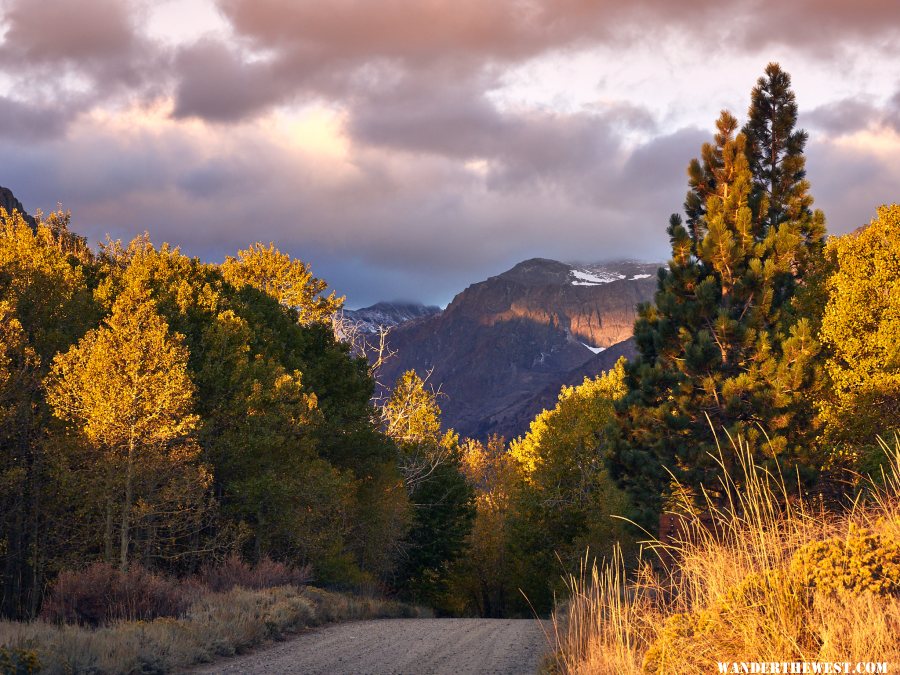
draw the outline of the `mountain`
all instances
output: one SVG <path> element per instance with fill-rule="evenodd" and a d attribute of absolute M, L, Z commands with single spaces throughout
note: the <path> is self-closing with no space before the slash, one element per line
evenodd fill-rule
<path fill-rule="evenodd" d="M 10 189 L 0 186 L 0 206 L 11 214 L 13 210 L 19 211 L 23 217 L 32 227 L 36 227 L 36 223 L 33 217 L 26 212 L 23 206 L 15 196 Z"/>
<path fill-rule="evenodd" d="M 427 306 L 418 303 L 398 302 L 379 302 L 374 305 L 356 310 L 343 310 L 343 318 L 356 324 L 361 332 L 369 334 L 377 333 L 382 328 L 392 328 L 409 321 L 435 315 L 442 310 L 436 306 Z"/>
<path fill-rule="evenodd" d="M 533 415 L 554 403 L 562 384 L 575 384 L 612 366 L 619 355 L 634 356 L 632 333 L 638 303 L 652 300 L 656 287 L 656 271 L 659 265 L 633 262 L 582 265 L 532 258 L 497 276 L 472 285 L 456 296 L 444 311 L 395 325 L 388 335 L 389 348 L 397 354 L 383 365 L 378 379 L 390 385 L 405 371 L 413 368 L 440 392 L 444 423 L 464 436 L 482 438 L 496 432 L 510 438 L 525 432 Z"/>

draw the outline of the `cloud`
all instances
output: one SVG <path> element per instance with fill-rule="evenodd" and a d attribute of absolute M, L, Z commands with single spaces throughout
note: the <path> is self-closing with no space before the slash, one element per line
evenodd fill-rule
<path fill-rule="evenodd" d="M 669 199 L 647 199 L 647 186 L 621 178 L 622 159 L 607 164 L 586 155 L 606 149 L 593 145 L 577 163 L 595 165 L 574 198 L 564 177 L 576 171 L 561 160 L 565 154 L 548 146 L 598 129 L 583 120 L 543 120 L 519 139 L 533 133 L 536 145 L 524 144 L 516 164 L 557 162 L 554 188 L 536 188 L 532 178 L 493 177 L 443 154 L 398 155 L 394 149 L 364 145 L 348 149 L 350 159 L 308 153 L 301 138 L 291 139 L 277 118 L 266 118 L 266 124 L 186 127 L 162 108 L 149 113 L 139 109 L 131 112 L 128 121 L 91 114 L 77 120 L 69 137 L 26 147 L 0 140 L 0 150 L 11 164 L 31 167 L 11 186 L 30 208 L 52 209 L 58 199 L 73 211 L 75 228 L 97 242 L 107 233 L 127 239 L 147 229 L 157 241 L 181 243 L 187 253 L 217 260 L 254 240 L 276 241 L 280 247 L 311 262 L 321 275 L 358 304 L 404 293 L 446 303 L 450 291 L 534 254 L 574 259 L 594 250 L 598 258 L 619 255 L 663 257 L 666 217 L 684 188 L 681 172 L 653 184 L 653 191 L 669 192 Z M 694 143 L 690 133 L 669 144 Z M 613 143 L 611 131 L 600 133 L 604 143 Z M 556 123 L 561 127 L 549 135 L 543 131 Z M 617 146 L 614 152 L 624 158 L 628 151 Z M 339 123 L 332 133 L 347 134 Z"/>
<path fill-rule="evenodd" d="M 67 125 L 69 115 L 64 106 L 34 104 L 6 97 L 0 95 L 0 137 L 4 137 L 32 142 L 38 142 L 49 137 L 55 137 L 63 133 Z"/>
<path fill-rule="evenodd" d="M 272 75 L 270 64 L 263 62 L 245 62 L 237 51 L 220 40 L 207 38 L 179 51 L 175 59 L 174 66 L 180 77 L 175 90 L 176 103 L 173 113 L 178 118 L 197 117 L 216 122 L 235 122 L 261 112 L 288 95 Z"/>
<path fill-rule="evenodd" d="M 581 0 L 220 0 L 217 5 L 226 23 L 209 34 L 161 44 L 146 35 L 143 21 L 154 6 L 147 0 L 0 0 L 0 82 L 10 85 L 0 98 L 0 148 L 11 176 L 0 176 L 29 208 L 53 208 L 58 199 L 73 210 L 76 227 L 96 240 L 107 232 L 127 238 L 148 228 L 156 241 L 169 240 L 206 259 L 218 259 L 255 239 L 269 240 L 305 259 L 355 305 L 403 295 L 444 303 L 451 292 L 529 256 L 596 259 L 622 256 L 657 259 L 667 257 L 666 222 L 684 201 L 687 162 L 709 138 L 717 107 L 745 99 L 754 81 L 731 87 L 758 59 L 760 69 L 772 52 L 791 53 L 793 73 L 863 71 L 867 60 L 890 54 L 900 21 L 900 6 L 895 1 L 861 0 L 850 8 L 837 0 L 700 2 Z M 848 75 L 800 120 L 811 129 L 808 167 L 814 190 L 834 226 L 853 228 L 900 179 L 878 143 L 891 143 L 900 125 L 900 92 L 888 101 Z M 561 90 L 578 94 L 562 102 L 528 99 L 529 69 L 538 63 Z M 574 84 L 563 79 L 570 60 L 593 52 L 599 72 Z M 629 59 L 648 59 L 640 98 L 634 94 Z M 716 75 L 705 88 L 692 89 L 690 80 L 699 63 Z"/>
<path fill-rule="evenodd" d="M 9 4 L 4 14 L 6 33 L 0 54 L 3 63 L 31 67 L 41 64 L 58 65 L 67 63 L 86 64 L 102 63 L 129 55 L 138 39 L 126 4 L 117 0 L 84 0 L 74 3 L 63 0 L 43 0 L 39 2 L 18 0 Z"/>
<path fill-rule="evenodd" d="M 830 102 L 802 115 L 802 123 L 824 131 L 831 136 L 838 136 L 853 133 L 868 128 L 880 120 L 881 114 L 876 105 L 869 101 L 852 98 L 847 98 Z"/>
<path fill-rule="evenodd" d="M 885 122 L 900 134 L 900 87 L 887 103 L 885 115 Z"/>
<path fill-rule="evenodd" d="M 12 128 L 20 129 L 24 139 L 63 134 L 71 123 L 85 111 L 101 106 L 116 96 L 137 97 L 149 101 L 166 89 L 169 77 L 168 55 L 161 47 L 144 36 L 139 28 L 141 7 L 127 0 L 44 0 L 37 2 L 26 0 L 9 0 L 0 7 L 0 25 L 5 29 L 0 44 L 0 70 L 10 82 L 9 94 L 0 105 L 0 116 L 16 122 L 5 133 L 13 133 Z M 26 119 L 30 113 L 35 117 L 30 121 Z"/>
<path fill-rule="evenodd" d="M 900 167 L 895 160 L 900 150 L 900 132 L 888 129 L 881 129 L 874 131 L 862 131 L 850 136 L 832 138 L 811 136 L 807 153 L 808 175 L 812 185 L 812 194 L 817 198 L 816 207 L 822 208 L 826 216 L 829 233 L 838 235 L 852 231 L 874 217 L 878 205 L 898 202 L 897 187 L 900 183 Z"/>

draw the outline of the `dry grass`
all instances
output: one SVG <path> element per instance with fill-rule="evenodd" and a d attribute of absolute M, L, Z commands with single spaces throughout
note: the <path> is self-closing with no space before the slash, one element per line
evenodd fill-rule
<path fill-rule="evenodd" d="M 648 542 L 642 559 L 649 561 L 635 574 L 627 575 L 621 556 L 570 579 L 571 600 L 557 611 L 554 621 L 559 648 L 551 670 L 567 673 L 717 673 L 716 662 L 792 661 L 876 661 L 900 664 L 900 519 L 900 444 L 887 451 L 891 463 L 879 482 L 872 482 L 868 498 L 839 515 L 787 498 L 784 482 L 753 465 L 745 448 L 736 443 L 744 475 L 742 487 L 729 486 L 734 502 L 717 509 L 710 504 L 711 521 L 685 514 L 682 535 L 673 543 Z"/>
<path fill-rule="evenodd" d="M 250 590 L 238 587 L 223 593 L 212 593 L 195 600 L 183 618 L 161 618 L 151 621 L 122 622 L 96 629 L 72 625 L 55 625 L 39 621 L 30 623 L 0 622 L 0 645 L 35 652 L 42 666 L 41 673 L 56 674 L 99 674 L 165 673 L 248 650 L 268 640 L 277 640 L 292 632 L 329 622 L 369 618 L 416 616 L 420 610 L 399 603 L 332 593 L 308 587 L 286 586 L 262 590 Z"/>

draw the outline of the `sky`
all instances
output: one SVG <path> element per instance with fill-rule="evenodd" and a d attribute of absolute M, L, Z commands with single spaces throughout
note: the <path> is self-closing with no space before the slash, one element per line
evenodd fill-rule
<path fill-rule="evenodd" d="M 307 263 L 354 307 L 397 298 L 443 305 L 464 287 L 531 257 L 588 262 L 627 258 L 660 262 L 668 258 L 667 221 L 684 203 L 687 163 L 709 139 L 722 108 L 744 119 L 751 89 L 769 61 L 778 61 L 792 76 L 802 125 L 808 132 L 807 169 L 817 207 L 824 209 L 830 234 L 846 233 L 871 220 L 878 205 L 900 200 L 900 4 L 894 0 L 692 0 L 328 0 L 0 0 L 0 185 L 10 188 L 29 211 L 71 209 L 74 229 L 95 244 L 108 236 L 126 241 L 147 230 L 155 243 L 169 242 L 206 261 L 218 261 L 255 241 L 271 242 Z"/>

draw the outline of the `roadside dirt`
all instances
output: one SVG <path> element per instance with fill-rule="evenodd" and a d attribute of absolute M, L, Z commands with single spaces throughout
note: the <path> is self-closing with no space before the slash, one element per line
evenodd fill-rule
<path fill-rule="evenodd" d="M 196 674 L 238 673 L 252 675 L 258 674 L 401 675 L 466 675 L 470 674 L 525 675 L 537 673 L 542 656 L 548 649 L 548 644 L 540 623 L 534 620 L 462 619 L 389 619 L 353 622 L 329 626 L 256 651 L 192 670 Z"/>

